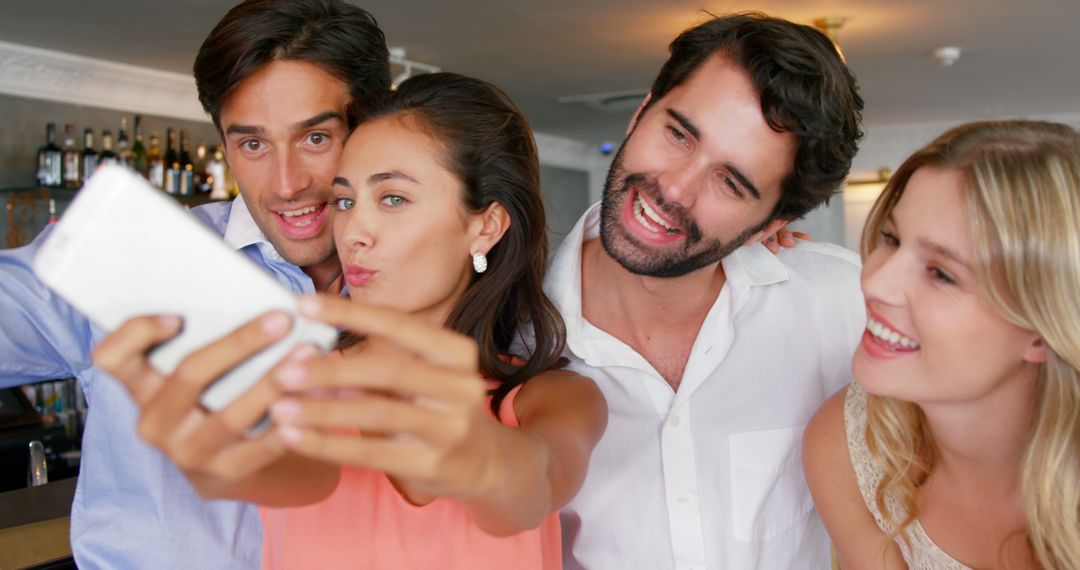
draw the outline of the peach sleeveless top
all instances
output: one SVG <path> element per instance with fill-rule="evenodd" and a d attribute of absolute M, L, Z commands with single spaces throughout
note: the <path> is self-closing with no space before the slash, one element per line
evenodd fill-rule
<path fill-rule="evenodd" d="M 405 500 L 381 471 L 344 467 L 337 489 L 325 501 L 305 507 L 277 509 L 260 507 L 263 530 L 263 570 L 340 568 L 405 570 L 416 569 L 490 569 L 553 570 L 561 568 L 561 541 L 558 512 L 550 514 L 538 528 L 508 537 L 495 537 L 487 534 L 473 523 L 464 505 L 449 499 L 439 498 L 424 506 L 415 506 Z M 509 393 L 500 406 L 500 423 L 514 427 L 519 426 L 513 405 L 520 386 Z"/>

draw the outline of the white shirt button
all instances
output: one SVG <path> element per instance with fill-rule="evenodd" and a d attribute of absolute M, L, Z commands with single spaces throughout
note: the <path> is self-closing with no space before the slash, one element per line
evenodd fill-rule
<path fill-rule="evenodd" d="M 690 501 L 688 493 L 684 492 L 681 492 L 676 495 L 676 502 L 680 504 L 686 504 Z"/>
<path fill-rule="evenodd" d="M 668 423 L 670 427 L 676 428 L 680 426 L 681 422 L 681 416 L 677 415 L 672 415 L 669 419 Z"/>

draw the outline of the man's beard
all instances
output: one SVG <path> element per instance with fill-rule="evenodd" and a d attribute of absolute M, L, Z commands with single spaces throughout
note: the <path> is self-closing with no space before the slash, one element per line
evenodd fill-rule
<path fill-rule="evenodd" d="M 768 218 L 757 226 L 745 229 L 732 239 L 726 241 L 720 238 L 706 240 L 697 224 L 682 205 L 665 201 L 656 179 L 640 173 L 625 174 L 622 162 L 625 141 L 615 157 L 606 179 L 601 207 L 600 235 L 604 250 L 626 270 L 638 275 L 665 278 L 679 277 L 720 261 L 739 247 L 768 224 Z M 655 251 L 649 246 L 642 243 L 620 226 L 621 214 L 630 196 L 632 186 L 640 193 L 650 198 L 659 210 L 684 234 L 682 248 Z"/>

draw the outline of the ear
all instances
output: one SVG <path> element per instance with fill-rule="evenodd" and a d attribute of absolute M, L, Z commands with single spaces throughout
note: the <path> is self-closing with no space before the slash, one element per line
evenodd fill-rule
<path fill-rule="evenodd" d="M 1048 356 L 1047 352 L 1047 348 L 1041 337 L 1036 337 L 1028 346 L 1024 351 L 1022 356 L 1024 361 L 1035 364 L 1040 364 L 1045 362 Z"/>
<path fill-rule="evenodd" d="M 782 228 L 788 224 L 789 220 L 778 218 L 771 221 L 761 230 L 750 236 L 742 245 L 747 245 L 760 242 L 779 231 Z"/>
<path fill-rule="evenodd" d="M 646 107 L 652 99 L 652 93 L 649 92 L 636 110 L 629 124 L 626 132 L 626 136 L 630 136 L 636 127 L 637 124 Z"/>
<path fill-rule="evenodd" d="M 499 242 L 511 224 L 511 219 L 505 208 L 499 202 L 493 202 L 481 214 L 475 214 L 471 223 L 470 232 L 472 239 L 468 253 L 470 255 L 475 252 L 479 251 L 486 254 Z"/>

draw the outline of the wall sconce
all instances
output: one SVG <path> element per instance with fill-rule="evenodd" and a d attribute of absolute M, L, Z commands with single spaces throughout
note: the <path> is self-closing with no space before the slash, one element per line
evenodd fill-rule
<path fill-rule="evenodd" d="M 844 223 L 845 246 L 855 251 L 859 251 L 859 244 L 862 230 L 871 209 L 891 176 L 891 169 L 884 167 L 878 170 L 876 178 L 849 180 L 845 182 L 842 194 Z"/>

